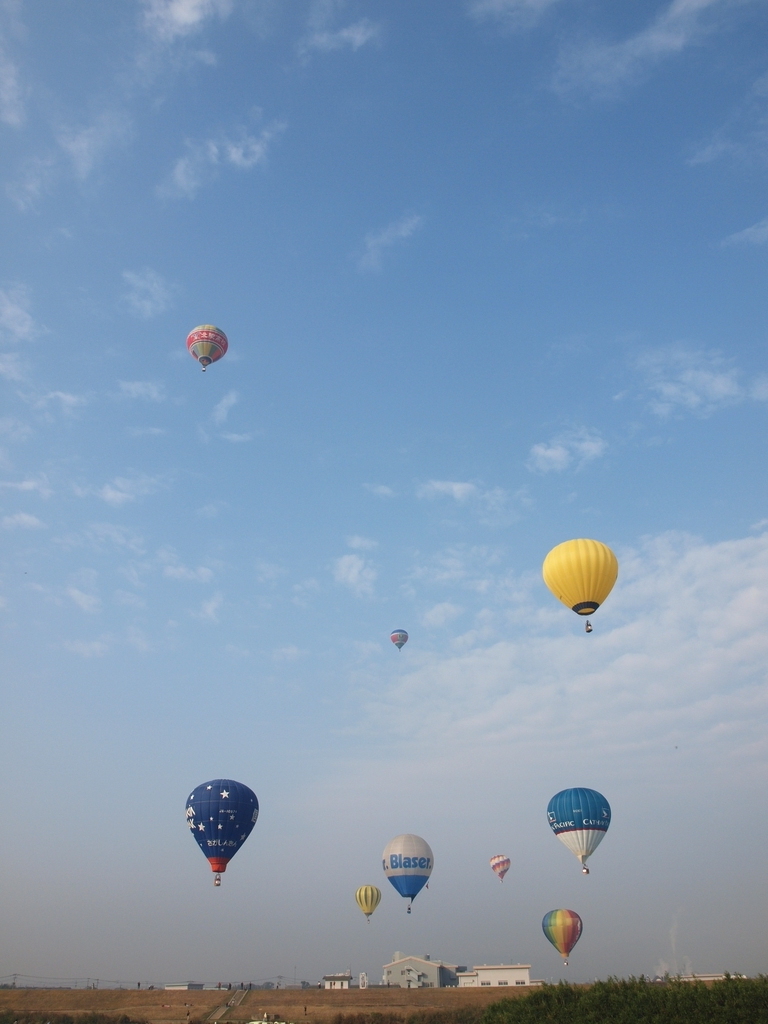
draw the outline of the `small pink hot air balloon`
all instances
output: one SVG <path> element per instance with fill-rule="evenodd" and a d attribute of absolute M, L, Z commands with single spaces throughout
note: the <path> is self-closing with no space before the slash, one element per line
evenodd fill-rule
<path fill-rule="evenodd" d="M 511 863 L 510 858 L 504 855 L 496 855 L 490 858 L 490 865 L 492 869 L 496 874 L 502 883 Z"/>
<path fill-rule="evenodd" d="M 186 341 L 188 351 L 200 364 L 204 373 L 210 364 L 222 358 L 228 350 L 228 340 L 223 331 L 211 324 L 205 324 L 197 327 L 190 332 Z"/>
<path fill-rule="evenodd" d="M 396 629 L 391 634 L 391 640 L 396 646 L 400 651 L 408 639 L 408 633 L 402 629 Z"/>

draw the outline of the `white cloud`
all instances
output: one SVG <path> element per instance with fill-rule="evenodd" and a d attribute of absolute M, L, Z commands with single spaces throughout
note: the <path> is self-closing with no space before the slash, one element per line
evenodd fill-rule
<path fill-rule="evenodd" d="M 218 613 L 223 604 L 223 595 L 220 593 L 216 593 L 209 600 L 202 602 L 201 606 L 198 612 L 192 613 L 194 617 L 204 621 L 215 623 L 219 621 L 218 617 Z"/>
<path fill-rule="evenodd" d="M 337 559 L 334 564 L 333 573 L 335 581 L 348 587 L 358 596 L 369 596 L 373 594 L 374 584 L 378 573 L 361 556 L 354 554 L 348 554 Z"/>
<path fill-rule="evenodd" d="M 169 286 L 157 272 L 147 267 L 140 271 L 123 270 L 122 277 L 129 289 L 123 296 L 129 308 L 135 315 L 144 319 L 149 319 L 167 310 L 171 304 L 172 292 Z"/>
<path fill-rule="evenodd" d="M 157 193 L 163 199 L 192 198 L 205 183 L 216 176 L 218 168 L 229 165 L 241 170 L 248 170 L 266 161 L 271 143 L 287 126 L 281 122 L 275 122 L 264 128 L 259 135 L 252 135 L 245 129 L 238 130 L 234 137 L 222 136 L 201 141 L 186 140 L 187 154 L 177 160 L 168 178 L 158 186 Z"/>
<path fill-rule="evenodd" d="M 151 401 L 160 402 L 166 399 L 164 385 L 149 381 L 119 381 L 119 387 L 122 395 L 129 398 L 136 399 L 142 399 Z M 157 428 L 147 428 L 153 432 L 157 432 Z"/>
<path fill-rule="evenodd" d="M 723 241 L 722 245 L 743 244 L 762 245 L 768 242 L 768 216 L 762 220 L 751 226 L 728 236 Z"/>
<path fill-rule="evenodd" d="M 496 18 L 515 27 L 527 26 L 537 21 L 539 17 L 560 0 L 472 0 L 468 6 L 469 14 L 478 19 L 487 18 Z"/>
<path fill-rule="evenodd" d="M 373 494 L 379 497 L 393 497 L 395 494 L 394 490 L 390 487 L 386 485 L 380 485 L 364 484 L 363 486 Z"/>
<path fill-rule="evenodd" d="M 96 596 L 86 593 L 75 587 L 70 587 L 65 591 L 72 601 L 82 610 L 90 614 L 95 614 L 100 610 L 101 604 L 100 599 Z"/>
<path fill-rule="evenodd" d="M 231 443 L 243 443 L 252 440 L 252 435 L 248 433 L 238 433 L 224 432 L 220 434 L 221 438 Z"/>
<path fill-rule="evenodd" d="M 229 15 L 232 9 L 232 0 L 142 0 L 144 9 L 144 26 L 149 35 L 160 43 L 170 43 L 179 38 L 187 36 L 200 30 L 207 19 L 217 17 L 223 20 Z"/>
<path fill-rule="evenodd" d="M 36 478 L 30 478 L 20 481 L 0 481 L 0 488 L 6 488 L 23 492 L 38 492 L 42 498 L 49 498 L 53 493 L 44 474 Z"/>
<path fill-rule="evenodd" d="M 22 92 L 19 81 L 19 74 L 17 66 L 6 53 L 0 39 L 0 121 L 11 126 L 20 126 L 26 117 L 22 100 Z"/>
<path fill-rule="evenodd" d="M 130 134 L 130 125 L 125 115 L 119 112 L 105 112 L 98 117 L 92 125 L 86 128 L 76 129 L 62 127 L 58 133 L 57 140 L 60 146 L 71 160 L 76 177 L 83 181 L 90 175 L 96 165 L 110 148 L 127 140 Z"/>
<path fill-rule="evenodd" d="M 424 613 L 422 620 L 423 625 L 428 628 L 439 628 L 454 620 L 462 614 L 463 608 L 450 602 L 442 602 L 435 605 Z"/>
<path fill-rule="evenodd" d="M 12 341 L 17 342 L 31 340 L 38 332 L 34 321 L 29 311 L 30 299 L 29 289 L 22 285 L 15 285 L 8 288 L 0 289 L 0 329 L 3 341 Z"/>
<path fill-rule="evenodd" d="M 159 478 L 145 475 L 136 475 L 131 477 L 118 477 L 98 489 L 96 493 L 103 500 L 109 504 L 119 506 L 156 492 L 160 485 Z M 80 496 L 89 492 L 80 491 Z"/>
<path fill-rule="evenodd" d="M 326 29 L 317 30 L 306 35 L 299 44 L 299 53 L 305 55 L 312 50 L 323 52 L 330 52 L 348 48 L 355 52 L 371 40 L 376 39 L 380 32 L 380 25 L 364 17 L 364 19 L 334 31 Z"/>
<path fill-rule="evenodd" d="M 417 229 L 421 227 L 425 219 L 419 215 L 409 215 L 391 223 L 380 232 L 368 234 L 365 239 L 364 246 L 364 252 L 359 261 L 359 269 L 377 271 L 381 269 L 383 254 L 394 245 L 411 237 Z"/>
<path fill-rule="evenodd" d="M 20 381 L 24 379 L 25 373 L 24 365 L 16 353 L 2 353 L 0 356 L 0 376 L 11 381 Z"/>
<path fill-rule="evenodd" d="M 741 384 L 739 371 L 717 353 L 707 353 L 675 347 L 647 353 L 638 358 L 638 366 L 645 377 L 647 386 L 654 396 L 651 401 L 651 410 L 659 416 L 667 416 L 676 411 L 687 411 L 706 416 L 718 409 L 739 403 L 751 396 L 750 391 Z M 758 398 L 762 377 L 756 383 Z"/>
<path fill-rule="evenodd" d="M 23 440 L 30 436 L 32 429 L 29 425 L 22 422 L 14 417 L 9 416 L 0 418 L 0 435 L 1 435 L 13 440 Z"/>
<path fill-rule="evenodd" d="M 608 445 L 597 432 L 588 428 L 579 428 L 558 435 L 548 442 L 542 442 L 532 446 L 526 465 L 530 470 L 541 473 L 560 472 L 574 465 L 578 468 L 591 461 L 604 455 Z"/>
<path fill-rule="evenodd" d="M 477 496 L 479 492 L 475 484 L 467 482 L 429 480 L 426 484 L 420 486 L 417 490 L 417 498 L 433 498 L 441 496 L 448 496 L 459 502 L 463 502 L 470 498 Z"/>
<path fill-rule="evenodd" d="M 27 513 L 20 512 L 12 515 L 7 515 L 0 520 L 0 524 L 3 528 L 8 529 L 22 528 L 23 529 L 34 529 L 45 528 L 45 524 L 37 517 Z"/>
<path fill-rule="evenodd" d="M 63 645 L 66 650 L 85 658 L 100 657 L 107 653 L 109 646 L 105 641 L 101 640 L 87 642 L 83 641 L 64 641 Z"/>
<path fill-rule="evenodd" d="M 87 404 L 86 399 L 83 397 L 60 391 L 52 391 L 34 401 L 34 408 L 41 409 L 46 409 L 51 402 L 57 402 L 64 413 L 70 413 L 75 409 Z"/>
<path fill-rule="evenodd" d="M 378 542 L 359 535 L 354 535 L 347 538 L 347 543 L 350 548 L 357 550 L 368 550 L 378 547 Z"/>
<path fill-rule="evenodd" d="M 704 17 L 706 13 L 728 6 L 727 0 L 674 0 L 644 29 L 626 40 L 616 43 L 592 43 L 579 47 L 572 46 L 562 52 L 554 86 L 561 91 L 584 88 L 598 94 L 611 94 L 622 84 L 642 74 L 650 66 L 664 58 L 679 53 L 701 37 L 707 28 Z"/>
<path fill-rule="evenodd" d="M 33 207 L 41 196 L 48 191 L 53 174 L 54 162 L 51 158 L 32 157 L 24 164 L 19 177 L 6 185 L 6 192 L 9 198 L 19 210 L 25 211 Z"/>
<path fill-rule="evenodd" d="M 239 397 L 237 392 L 233 390 L 225 395 L 215 406 L 212 415 L 213 421 L 218 424 L 223 424 L 226 420 L 230 411 L 238 401 Z"/>
<path fill-rule="evenodd" d="M 184 581 L 208 583 L 212 578 L 213 574 L 211 569 L 201 566 L 192 569 L 180 563 L 175 553 L 167 549 L 163 549 L 157 554 L 163 567 L 163 575 L 169 578 Z"/>

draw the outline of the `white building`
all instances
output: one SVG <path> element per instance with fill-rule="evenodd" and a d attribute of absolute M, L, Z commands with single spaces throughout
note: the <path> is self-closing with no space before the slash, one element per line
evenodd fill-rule
<path fill-rule="evenodd" d="M 398 951 L 394 953 L 392 962 L 384 966 L 383 981 L 385 985 L 406 988 L 433 987 L 455 987 L 457 983 L 457 965 L 448 964 L 440 960 L 432 960 L 429 955 L 420 956 L 410 956 Z"/>
<path fill-rule="evenodd" d="M 203 983 L 191 982 L 167 984 L 164 986 L 165 990 L 203 990 Z"/>
<path fill-rule="evenodd" d="M 346 973 L 327 975 L 323 977 L 324 987 L 327 990 L 349 990 L 351 981 L 351 971 L 344 972 Z"/>
<path fill-rule="evenodd" d="M 520 964 L 512 965 L 476 965 L 470 971 L 466 970 L 460 971 L 457 976 L 459 987 L 518 986 L 527 986 L 531 985 L 530 976 L 530 965 Z"/>

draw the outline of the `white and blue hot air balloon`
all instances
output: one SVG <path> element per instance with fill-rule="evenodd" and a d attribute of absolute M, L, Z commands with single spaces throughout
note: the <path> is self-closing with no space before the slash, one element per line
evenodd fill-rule
<path fill-rule="evenodd" d="M 432 872 L 434 858 L 430 846 L 419 836 L 411 834 L 402 834 L 391 840 L 383 850 L 383 869 L 390 882 L 401 895 L 410 900 L 407 913 L 411 913 L 411 905 L 415 897 L 427 883 Z"/>
<path fill-rule="evenodd" d="M 550 801 L 547 809 L 548 821 L 551 829 L 560 840 L 581 861 L 583 874 L 589 874 L 589 869 L 586 865 L 587 860 L 601 842 L 610 825 L 611 817 L 611 808 L 604 796 L 597 791 L 585 788 L 570 788 L 557 793 Z"/>

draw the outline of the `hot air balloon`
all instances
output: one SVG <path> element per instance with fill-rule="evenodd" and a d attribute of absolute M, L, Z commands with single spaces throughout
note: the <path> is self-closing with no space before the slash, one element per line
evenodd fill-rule
<path fill-rule="evenodd" d="M 383 850 L 383 869 L 390 882 L 401 895 L 410 900 L 407 913 L 411 913 L 411 904 L 416 896 L 428 881 L 433 867 L 433 854 L 431 848 L 421 837 L 411 834 L 405 834 L 395 837 Z"/>
<path fill-rule="evenodd" d="M 396 629 L 391 634 L 391 640 L 400 651 L 404 645 L 408 640 L 408 633 L 402 629 Z"/>
<path fill-rule="evenodd" d="M 504 855 L 496 855 L 490 858 L 490 866 L 502 883 L 511 863 L 510 858 Z"/>
<path fill-rule="evenodd" d="M 542 922 L 543 931 L 546 937 L 563 957 L 564 965 L 568 966 L 568 956 L 582 934 L 582 921 L 579 915 L 573 911 L 566 909 L 558 909 L 550 912 L 545 915 Z"/>
<path fill-rule="evenodd" d="M 357 889 L 355 896 L 356 901 L 359 907 L 369 922 L 371 916 L 381 901 L 381 892 L 378 887 L 370 885 L 364 885 Z"/>
<path fill-rule="evenodd" d="M 190 332 L 186 340 L 187 349 L 190 353 L 200 364 L 204 373 L 210 364 L 222 358 L 228 350 L 228 341 L 225 333 L 213 325 L 205 324 L 197 327 Z"/>
<path fill-rule="evenodd" d="M 549 552 L 543 563 L 542 572 L 545 583 L 557 598 L 579 615 L 586 616 L 593 613 L 605 600 L 615 584 L 618 574 L 618 561 L 609 547 L 598 541 L 587 539 L 576 539 L 559 544 Z M 586 632 L 592 632 L 592 626 L 587 619 Z"/>
<path fill-rule="evenodd" d="M 584 788 L 571 788 L 559 792 L 550 800 L 547 810 L 548 821 L 553 832 L 579 860 L 584 874 L 589 874 L 589 869 L 586 865 L 587 860 L 601 842 L 610 825 L 611 811 L 608 801 L 597 791 Z"/>
<path fill-rule="evenodd" d="M 188 826 L 214 872 L 214 885 L 219 886 L 221 882 L 220 874 L 225 872 L 228 863 L 248 837 L 258 817 L 259 805 L 255 794 L 248 786 L 229 779 L 216 779 L 197 786 L 190 795 L 186 804 L 186 817 Z"/>

